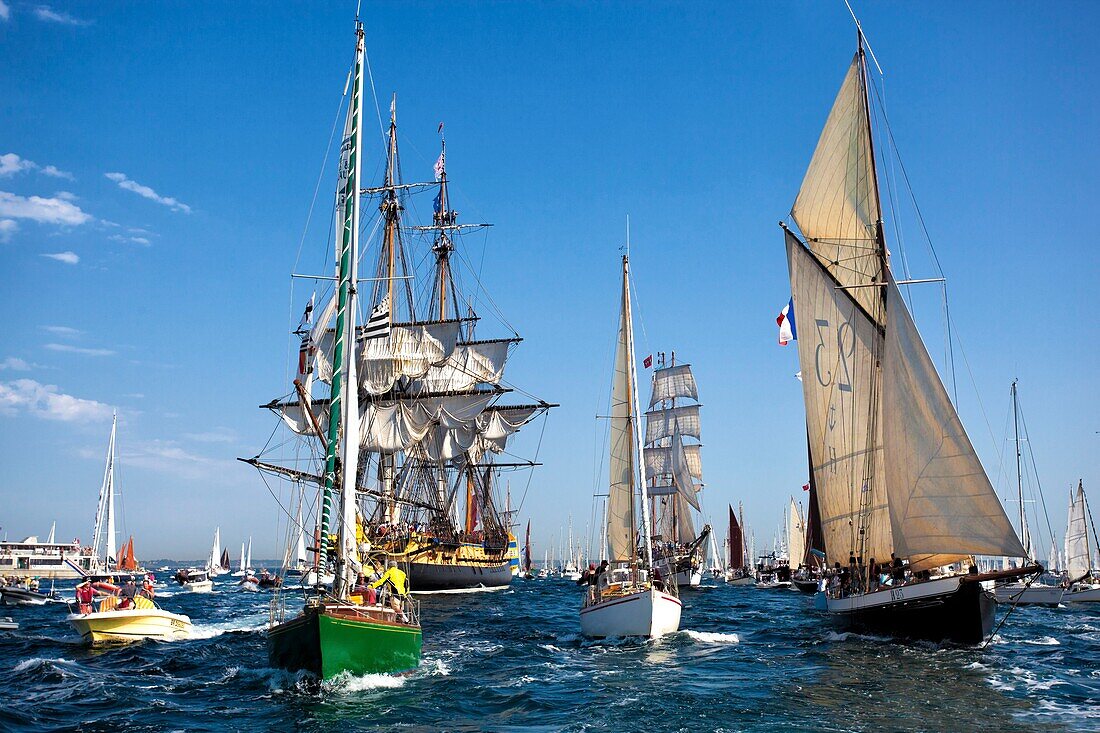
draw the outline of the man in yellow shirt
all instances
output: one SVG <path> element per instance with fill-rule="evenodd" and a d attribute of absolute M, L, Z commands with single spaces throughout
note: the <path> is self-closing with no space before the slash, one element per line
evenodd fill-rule
<path fill-rule="evenodd" d="M 406 573 L 401 570 L 394 561 L 388 561 L 386 572 L 377 580 L 370 584 L 370 587 L 380 589 L 382 597 L 379 602 L 384 606 L 388 595 L 393 610 L 401 611 L 401 601 L 408 593 L 408 579 Z"/>

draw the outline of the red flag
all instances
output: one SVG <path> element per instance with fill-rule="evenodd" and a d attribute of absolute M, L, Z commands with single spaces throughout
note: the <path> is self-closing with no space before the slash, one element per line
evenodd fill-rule
<path fill-rule="evenodd" d="M 652 364 L 652 355 L 648 355 L 643 361 L 643 364 L 644 368 L 650 368 Z"/>
<path fill-rule="evenodd" d="M 810 485 L 811 484 L 807 483 L 803 485 L 802 488 L 805 491 L 809 491 L 810 489 Z"/>

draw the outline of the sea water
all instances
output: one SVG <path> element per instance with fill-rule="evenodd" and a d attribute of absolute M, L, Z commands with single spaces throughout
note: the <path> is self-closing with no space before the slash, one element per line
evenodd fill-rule
<path fill-rule="evenodd" d="M 985 648 L 890 641 L 836 630 L 802 593 L 720 585 L 683 593 L 682 631 L 658 640 L 585 640 L 579 633 L 580 588 L 565 580 L 515 580 L 509 589 L 490 592 L 422 596 L 423 660 L 417 671 L 405 676 L 344 676 L 324 683 L 268 667 L 265 640 L 271 594 L 238 591 L 235 577 L 216 578 L 214 594 L 192 594 L 168 587 L 157 598 L 165 609 L 190 615 L 196 630 L 191 640 L 85 647 L 65 621 L 66 605 L 2 609 L 22 626 L 15 632 L 0 632 L 0 730 L 145 731 L 384 731 L 993 731 L 1100 730 L 1100 607 L 1018 608 Z"/>

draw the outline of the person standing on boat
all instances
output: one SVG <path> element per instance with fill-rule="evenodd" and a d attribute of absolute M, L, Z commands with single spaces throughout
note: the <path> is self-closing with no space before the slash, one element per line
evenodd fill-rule
<path fill-rule="evenodd" d="M 380 603 L 384 605 L 387 600 L 393 600 L 393 610 L 401 611 L 400 604 L 408 594 L 408 579 L 406 574 L 398 567 L 396 562 L 391 560 L 387 564 L 387 570 L 379 579 L 371 583 L 371 587 L 382 590 Z"/>
<path fill-rule="evenodd" d="M 95 595 L 95 591 L 90 580 L 85 580 L 76 586 L 76 596 L 80 614 L 90 614 L 93 610 L 92 603 Z"/>

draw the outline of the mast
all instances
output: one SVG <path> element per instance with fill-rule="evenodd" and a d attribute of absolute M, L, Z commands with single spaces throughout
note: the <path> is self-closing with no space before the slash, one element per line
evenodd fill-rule
<path fill-rule="evenodd" d="M 1029 557 L 1032 553 L 1030 534 L 1027 527 L 1022 486 L 1022 472 L 1020 444 L 1017 387 L 1018 380 L 1014 379 L 1011 386 L 1011 391 L 1013 402 L 1014 432 L 1015 437 L 1019 514 L 1021 537 Z"/>
<path fill-rule="evenodd" d="M 633 413 L 629 421 L 629 436 L 632 442 L 639 473 L 637 484 L 641 493 L 642 523 L 647 566 L 652 569 L 653 559 L 649 505 L 642 441 L 637 429 L 641 413 L 637 386 L 638 384 L 632 318 L 629 278 L 629 255 L 623 255 L 624 299 L 625 310 L 624 321 L 629 368 L 628 382 L 629 410 Z"/>
<path fill-rule="evenodd" d="M 112 431 L 109 446 L 108 472 L 106 504 L 107 534 L 104 568 L 108 570 L 111 563 L 117 568 L 118 564 L 118 558 L 116 542 L 115 509 L 115 452 L 117 416 L 113 413 L 112 424 Z"/>

